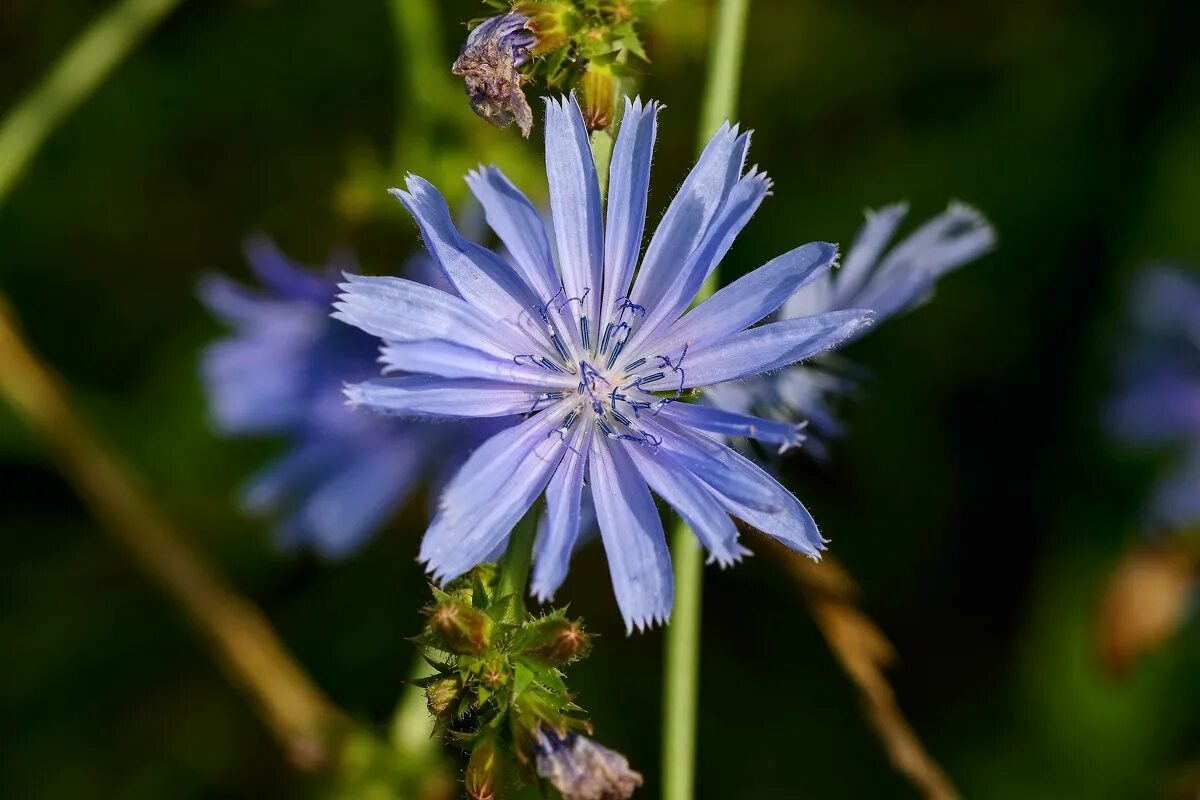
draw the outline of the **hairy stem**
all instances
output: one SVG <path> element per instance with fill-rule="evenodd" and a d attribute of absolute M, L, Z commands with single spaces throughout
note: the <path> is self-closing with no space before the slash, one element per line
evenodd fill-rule
<path fill-rule="evenodd" d="M 6 302 L 0 297 L 0 394 L 53 452 L 62 469 L 113 539 L 128 551 L 142 571 L 172 599 L 207 640 L 226 675 L 245 692 L 293 762 L 302 769 L 315 769 L 329 763 L 333 747 L 350 725 L 290 655 L 261 612 L 240 594 L 207 562 L 186 543 L 186 537 L 148 497 L 129 469 L 91 430 L 70 403 L 60 382 L 35 358 L 15 326 Z"/>
<path fill-rule="evenodd" d="M 46 140 L 59 123 L 87 98 L 125 56 L 129 54 L 151 29 L 178 5 L 181 0 L 121 0 L 97 18 L 60 58 L 48 74 L 10 110 L 0 127 L 0 203 L 4 200 Z"/>
<path fill-rule="evenodd" d="M 671 546 L 675 576 L 675 603 L 666 637 L 662 748 L 663 800 L 690 800 L 694 797 L 702 603 L 703 557 L 701 548 L 689 526 L 680 518 L 672 531 Z M 700 149 L 722 121 L 735 115 L 749 0 L 717 0 L 709 68 L 698 132 Z M 718 282 L 717 270 L 713 270 L 695 301 L 700 302 L 712 294 Z"/>

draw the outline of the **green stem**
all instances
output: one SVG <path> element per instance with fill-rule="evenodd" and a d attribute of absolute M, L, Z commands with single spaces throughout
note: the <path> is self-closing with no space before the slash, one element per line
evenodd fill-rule
<path fill-rule="evenodd" d="M 604 130 L 596 130 L 591 133 L 590 142 L 592 152 L 597 171 L 598 179 L 602 195 L 607 191 L 609 168 L 614 145 L 614 140 L 611 134 Z"/>
<path fill-rule="evenodd" d="M 536 533 L 538 515 L 536 510 L 531 510 L 515 528 L 510 536 L 507 548 L 499 563 L 500 573 L 497 593 L 499 597 L 514 595 L 515 601 L 512 607 L 516 620 L 522 618 L 525 612 L 524 598 L 532 559 L 533 544 Z"/>
<path fill-rule="evenodd" d="M 736 109 L 750 0 L 717 0 L 716 14 L 713 20 L 713 36 L 709 55 L 710 69 L 703 97 L 698 135 L 698 146 L 702 148 L 721 123 L 733 116 Z"/>
<path fill-rule="evenodd" d="M 700 629 L 702 606 L 703 554 L 700 546 L 688 524 L 680 519 L 671 533 L 671 549 L 675 574 L 675 597 L 671 623 L 666 631 L 665 684 L 663 714 L 664 729 L 662 747 L 663 797 L 667 800 L 690 800 L 694 795 L 694 770 L 695 766 L 700 653 Z"/>
<path fill-rule="evenodd" d="M 5 199 L 45 141 L 61 121 L 86 99 L 114 68 L 158 22 L 179 4 L 180 0 L 122 0 L 101 15 L 73 44 L 44 78 L 12 108 L 0 126 L 0 203 Z"/>
<path fill-rule="evenodd" d="M 675 603 L 666 637 L 663 719 L 662 763 L 664 800 L 691 800 L 694 796 L 702 602 L 703 556 L 701 548 L 689 526 L 681 518 L 672 531 L 671 546 L 675 576 Z M 701 149 L 719 125 L 735 114 L 749 4 L 749 0 L 717 0 L 710 57 L 711 63 L 703 100 L 698 132 Z M 700 291 L 697 301 L 707 298 L 716 288 L 718 277 L 715 269 Z"/>

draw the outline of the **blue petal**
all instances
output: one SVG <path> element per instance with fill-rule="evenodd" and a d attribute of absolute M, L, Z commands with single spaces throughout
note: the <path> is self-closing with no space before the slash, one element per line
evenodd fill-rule
<path fill-rule="evenodd" d="M 710 485 L 720 485 L 725 494 L 747 505 L 766 511 L 778 510 L 773 492 L 761 486 L 747 474 L 733 458 L 733 451 L 723 443 L 694 431 L 661 415 L 654 417 L 642 415 L 637 424 L 660 440 L 658 449 L 671 455 L 689 470 Z"/>
<path fill-rule="evenodd" d="M 596 169 L 582 115 L 574 95 L 568 99 L 546 98 L 546 169 L 563 286 L 568 298 L 587 298 L 582 302 L 588 318 L 594 325 L 599 323 L 599 301 L 603 286 L 603 243 L 601 201 Z"/>
<path fill-rule="evenodd" d="M 942 275 L 982 255 L 993 247 L 996 239 L 995 231 L 979 212 L 965 204 L 953 203 L 945 212 L 924 224 L 887 254 L 862 290 L 853 295 L 853 305 L 874 311 L 879 321 L 922 302 L 928 297 L 934 284 Z"/>
<path fill-rule="evenodd" d="M 643 105 L 641 98 L 631 101 L 626 97 L 621 126 L 614 146 L 609 175 L 604 251 L 605 255 L 605 276 L 602 320 L 613 319 L 617 301 L 628 293 L 640 252 L 645 227 L 647 200 L 653 150 L 656 136 L 659 105 L 652 101 Z"/>
<path fill-rule="evenodd" d="M 645 482 L 620 443 L 612 447 L 603 437 L 595 437 L 592 444 L 590 463 L 590 483 L 616 597 L 629 633 L 668 621 L 673 603 L 673 578 L 670 558 L 659 514 Z"/>
<path fill-rule="evenodd" d="M 467 179 L 469 187 L 484 209 L 488 224 L 497 235 L 511 254 L 514 265 L 535 294 L 545 303 L 557 292 L 561 284 L 555 266 L 550 244 L 542 218 L 537 209 L 517 187 L 496 167 L 482 167 L 477 171 L 470 172 Z"/>
<path fill-rule="evenodd" d="M 804 425 L 733 412 L 705 405 L 689 403 L 672 403 L 662 408 L 661 415 L 687 426 L 723 436 L 734 436 L 750 438 L 780 445 L 780 452 L 799 445 L 805 440 L 802 432 Z"/>
<path fill-rule="evenodd" d="M 546 512 L 538 539 L 531 588 L 532 594 L 544 603 L 551 599 L 566 577 L 572 552 L 579 537 L 582 520 L 582 496 L 588 452 L 591 446 L 592 426 L 578 425 L 567 440 L 568 449 L 548 485 L 546 492 Z"/>
<path fill-rule="evenodd" d="M 792 494 L 770 475 L 755 464 L 737 453 L 732 453 L 732 458 L 746 474 L 747 478 L 759 482 L 762 487 L 774 496 L 777 511 L 767 512 L 746 505 L 729 496 L 720 485 L 709 484 L 716 494 L 718 500 L 731 514 L 796 551 L 814 558 L 819 558 L 820 551 L 825 549 L 825 540 L 821 537 L 815 522 L 805 507 Z"/>
<path fill-rule="evenodd" d="M 870 321 L 870 313 L 855 309 L 772 323 L 748 330 L 694 353 L 690 351 L 682 364 L 684 375 L 682 381 L 671 371 L 656 383 L 645 383 L 642 387 L 654 392 L 677 388 L 682 383 L 683 388 L 703 386 L 771 371 L 807 358 L 834 347 L 851 336 Z"/>
<path fill-rule="evenodd" d="M 702 348 L 743 330 L 772 314 L 799 289 L 826 271 L 837 257 L 837 246 L 827 243 L 810 243 L 778 257 L 720 290 L 673 325 L 664 335 L 662 344 L 654 343 L 666 352 L 672 352 L 686 341 L 692 348 Z"/>
<path fill-rule="evenodd" d="M 858 232 L 836 276 L 838 292 L 838 305 L 814 310 L 825 311 L 848 307 L 845 303 L 851 303 L 856 295 L 865 288 L 881 257 L 908 211 L 907 203 L 897 203 L 885 207 L 877 211 L 867 210 L 866 220 Z M 800 314 L 787 314 L 794 317 Z"/>
<path fill-rule="evenodd" d="M 567 390 L 577 387 L 578 379 L 566 373 L 551 371 L 524 361 L 519 363 L 510 357 L 497 356 L 453 342 L 437 340 L 386 344 L 381 350 L 381 359 L 386 371 L 400 371 L 424 375 L 435 375 L 447 378 L 476 378 L 544 387 L 550 390 Z"/>
<path fill-rule="evenodd" d="M 460 298 L 425 285 L 397 277 L 374 277 L 347 275 L 333 317 L 387 341 L 399 342 L 438 339 L 452 341 L 487 352 L 508 357 L 529 351 L 532 343 L 527 337 L 504 326 L 500 326 L 481 316 L 475 308 Z"/>
<path fill-rule="evenodd" d="M 500 545 L 542 492 L 567 448 L 554 431 L 565 417 L 566 408 L 559 407 L 539 414 L 494 436 L 478 448 L 448 485 L 439 502 L 439 513 L 430 526 L 421 545 L 420 558 L 439 583 L 451 580 L 474 567 Z"/>
<path fill-rule="evenodd" d="M 771 184 L 765 174 L 752 172 L 735 185 L 728 199 L 710 226 L 703 240 L 676 274 L 658 304 L 650 309 L 645 320 L 629 344 L 631 351 L 637 351 L 641 343 L 647 341 L 657 330 L 676 321 L 697 296 L 707 277 L 725 256 L 737 235 L 749 221 L 768 192 Z"/>
<path fill-rule="evenodd" d="M 309 268 L 300 266 L 287 257 L 268 236 L 256 235 L 247 239 L 243 249 L 247 261 L 262 284 L 283 298 L 306 301 L 318 305 L 327 305 L 333 297 L 335 282 L 331 276 L 337 272 L 327 271 L 327 275 L 322 275 Z M 356 271 L 353 262 L 347 259 L 343 266 L 350 271 Z"/>
<path fill-rule="evenodd" d="M 741 174 L 748 142 L 748 135 L 739 136 L 737 128 L 725 123 L 711 139 L 698 161 L 673 199 L 651 239 L 634 285 L 632 299 L 649 311 L 653 310 L 678 278 L 680 266 L 687 263 L 704 238 L 713 220 L 723 206 Z"/>
<path fill-rule="evenodd" d="M 652 489 L 668 503 L 684 518 L 710 554 L 709 562 L 715 561 L 727 567 L 750 553 L 737 542 L 737 530 L 729 515 L 715 498 L 711 490 L 670 455 L 661 451 L 651 454 L 636 446 L 627 450 L 637 467 Z"/>
<path fill-rule="evenodd" d="M 410 175 L 406 183 L 408 190 L 390 189 L 391 193 L 401 201 L 412 215 L 420 228 L 425 245 L 463 299 L 487 316 L 515 327 L 538 303 L 531 290 L 513 268 L 493 252 L 463 238 L 453 224 L 446 202 L 433 185 L 414 175 Z"/>
<path fill-rule="evenodd" d="M 377 413 L 412 418 L 437 418 L 498 417 L 527 413 L 539 405 L 544 405 L 542 390 L 537 387 L 524 387 L 514 384 L 474 379 L 454 379 L 420 376 L 377 379 L 345 386 L 345 393 L 350 405 L 364 407 Z"/>
<path fill-rule="evenodd" d="M 328 475 L 305 496 L 303 502 L 290 518 L 282 534 L 289 544 L 307 544 L 327 558 L 342 558 L 361 547 L 398 508 L 417 480 L 430 453 L 419 436 L 407 439 L 394 441 L 390 447 L 362 452 L 336 473 Z"/>

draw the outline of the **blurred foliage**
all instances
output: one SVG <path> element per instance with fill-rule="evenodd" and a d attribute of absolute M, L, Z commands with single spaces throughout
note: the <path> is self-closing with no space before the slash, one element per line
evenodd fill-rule
<path fill-rule="evenodd" d="M 1133 270 L 1151 256 L 1200 265 L 1200 53 L 1193 44 L 1200 8 L 1190 2 L 901 2 L 756 0 L 751 14 L 740 118 L 756 130 L 752 158 L 773 175 L 776 189 L 726 263 L 727 279 L 806 239 L 847 240 L 867 207 L 909 198 L 918 219 L 957 196 L 984 209 L 1002 234 L 997 253 L 944 282 L 934 303 L 869 335 L 852 354 L 875 375 L 846 413 L 851 433 L 824 469 L 794 457 L 788 476 L 863 589 L 862 605 L 891 637 L 901 661 L 891 674 L 903 708 L 930 750 L 969 798 L 1157 797 L 1180 791 L 1200 758 L 1200 639 L 1194 625 L 1119 682 L 1104 675 L 1092 624 L 1104 578 L 1136 535 L 1141 503 L 1160 463 L 1109 446 L 1097 422 Z M 385 724 L 402 687 L 426 590 L 414 557 L 427 498 L 416 499 L 386 534 L 350 562 L 335 566 L 273 552 L 265 526 L 238 513 L 234 491 L 273 445 L 219 441 L 208 428 L 195 374 L 197 349 L 218 331 L 194 299 L 195 280 L 208 269 L 241 273 L 240 240 L 253 229 L 272 233 L 287 252 L 315 261 L 336 245 L 353 247 L 369 271 L 391 273 L 418 244 L 414 226 L 381 192 L 411 168 L 463 198 L 462 172 L 480 160 L 497 161 L 535 196 L 544 191 L 538 130 L 529 143 L 474 118 L 447 65 L 481 6 L 472 0 L 437 2 L 446 83 L 411 82 L 390 17 L 406 0 L 211 0 L 183 5 L 54 136 L 0 211 L 0 279 L 37 347 L 75 388 L 92 420 L 153 480 L 153 488 L 259 603 L 328 693 L 358 718 Z M 225 798 L 310 795 L 314 788 L 295 775 L 177 617 L 109 544 L 29 436 L 0 408 L 0 650 L 0 782 L 12 797 Z M 793 796 L 798 780 L 811 797 L 912 797 L 862 720 L 854 690 L 830 657 L 786 576 L 766 558 L 707 575 L 699 781 L 702 798 Z M 572 677 L 606 743 L 627 754 L 655 796 L 661 634 L 624 637 L 599 547 L 582 552 L 560 597 L 602 637 Z M 640 92 L 665 101 L 650 207 L 661 210 L 689 166 L 707 39 L 706 16 L 685 0 L 665 0 L 644 33 L 651 66 Z M 94 15 L 96 2 L 0 0 L 0 109 L 11 105 Z"/>

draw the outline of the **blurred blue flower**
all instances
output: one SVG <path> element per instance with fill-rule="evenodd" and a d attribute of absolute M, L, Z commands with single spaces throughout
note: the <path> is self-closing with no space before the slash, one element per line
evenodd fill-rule
<path fill-rule="evenodd" d="M 462 463 L 470 447 L 499 428 L 499 424 L 432 426 L 408 424 L 346 409 L 342 389 L 344 382 L 361 380 L 378 373 L 378 347 L 375 338 L 333 321 L 330 314 L 340 272 L 355 268 L 344 257 L 322 272 L 305 269 L 288 260 L 268 239 L 259 237 L 247 242 L 246 257 L 264 290 L 254 291 L 216 274 L 203 279 L 200 296 L 214 314 L 233 328 L 232 335 L 210 346 L 203 355 L 202 370 L 213 421 L 218 430 L 229 435 L 279 434 L 291 443 L 286 454 L 257 475 L 244 490 L 244 505 L 254 512 L 283 517 L 277 537 L 285 547 L 309 546 L 325 557 L 342 557 L 363 544 L 399 506 L 421 477 L 437 478 Z M 419 271 L 428 260 L 422 256 L 410 269 Z"/>
<path fill-rule="evenodd" d="M 975 208 L 956 202 L 889 250 L 889 245 L 908 210 L 902 202 L 869 213 L 840 269 L 827 271 L 797 292 L 784 305 L 779 316 L 785 320 L 850 308 L 870 309 L 877 323 L 921 304 L 932 296 L 934 284 L 942 275 L 983 255 L 995 245 L 995 231 Z M 808 422 L 806 449 L 823 457 L 826 440 L 842 435 L 842 428 L 832 408 L 836 398 L 854 390 L 862 371 L 840 358 L 825 355 L 808 364 L 789 367 L 774 373 L 712 387 L 705 393 L 705 402 L 736 413 L 754 412 L 780 420 L 804 419 Z"/>
<path fill-rule="evenodd" d="M 550 782 L 566 800 L 627 800 L 643 782 L 642 775 L 631 769 L 625 756 L 598 743 L 589 737 L 572 732 L 560 734 L 547 726 L 538 728 L 535 765 L 539 775 Z"/>
<path fill-rule="evenodd" d="M 1181 527 L 1200 523 L 1200 279 L 1172 267 L 1158 266 L 1147 269 L 1134 293 L 1132 308 L 1135 331 L 1120 368 L 1122 388 L 1107 408 L 1106 417 L 1113 435 L 1130 445 L 1147 448 L 1165 446 L 1182 452 L 1180 462 L 1158 485 L 1149 510 L 1155 523 Z"/>
<path fill-rule="evenodd" d="M 686 390 L 778 369 L 836 346 L 868 322 L 868 312 L 842 310 L 752 327 L 834 263 L 836 247 L 812 243 L 782 255 L 688 311 L 689 305 L 771 187 L 765 174 L 744 170 L 750 135 L 726 123 L 714 136 L 671 203 L 639 263 L 659 105 L 628 100 L 611 161 L 605 213 L 582 113 L 575 99 L 547 100 L 546 157 L 557 259 L 539 212 L 497 168 L 482 168 L 467 179 L 490 224 L 512 256 L 512 264 L 460 235 L 439 192 L 421 177 L 409 176 L 406 190 L 392 190 L 417 221 L 424 242 L 460 296 L 399 278 L 349 277 L 336 316 L 382 339 L 385 368 L 409 373 L 348 386 L 350 402 L 387 414 L 437 419 L 527 415 L 526 421 L 493 437 L 478 449 L 446 487 L 419 556 L 440 582 L 462 575 L 498 548 L 544 490 L 547 498 L 547 521 L 536 547 L 532 592 L 545 600 L 561 585 L 579 532 L 584 481 L 587 476 L 619 606 L 630 630 L 666 620 L 673 605 L 673 578 L 663 527 L 650 491 L 657 493 L 686 519 L 716 562 L 730 564 L 745 554 L 731 515 L 815 558 L 824 544 L 804 506 L 766 472 L 716 439 L 720 435 L 742 435 L 782 445 L 799 441 L 796 425 L 676 401 Z"/>

